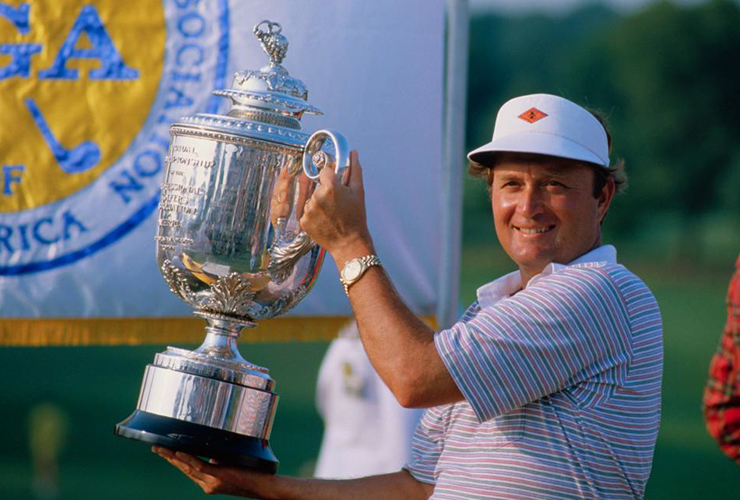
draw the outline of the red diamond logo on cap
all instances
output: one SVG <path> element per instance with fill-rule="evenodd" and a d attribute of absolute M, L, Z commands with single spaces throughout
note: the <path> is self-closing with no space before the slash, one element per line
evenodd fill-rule
<path fill-rule="evenodd" d="M 517 117 L 530 123 L 534 123 L 548 116 L 547 114 L 541 111 L 534 106 L 523 113 Z"/>

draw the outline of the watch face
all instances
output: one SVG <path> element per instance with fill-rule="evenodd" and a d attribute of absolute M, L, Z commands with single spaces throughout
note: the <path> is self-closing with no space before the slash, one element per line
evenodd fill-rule
<path fill-rule="evenodd" d="M 356 279 L 360 274 L 362 267 L 361 263 L 356 260 L 352 260 L 346 264 L 342 272 L 342 277 L 347 281 L 352 281 Z"/>

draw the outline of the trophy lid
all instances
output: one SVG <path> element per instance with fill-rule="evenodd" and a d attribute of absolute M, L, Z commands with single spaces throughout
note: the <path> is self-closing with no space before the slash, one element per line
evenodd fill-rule
<path fill-rule="evenodd" d="M 308 90 L 301 80 L 291 77 L 286 69 L 282 66 L 289 44 L 287 38 L 281 34 L 282 26 L 278 23 L 265 20 L 254 26 L 253 32 L 260 42 L 261 46 L 270 59 L 269 64 L 258 70 L 246 70 L 235 73 L 231 89 L 220 90 L 214 91 L 215 95 L 232 98 L 232 108 L 242 106 L 259 108 L 294 116 L 299 119 L 303 112 L 322 114 L 320 110 L 306 102 L 308 95 Z"/>
<path fill-rule="evenodd" d="M 302 148 L 309 136 L 301 131 L 300 119 L 304 113 L 323 114 L 319 109 L 307 103 L 308 90 L 301 80 L 291 77 L 282 64 L 288 50 L 288 40 L 281 32 L 283 27 L 278 23 L 265 20 L 256 25 L 253 30 L 263 49 L 270 59 L 267 65 L 258 70 L 246 70 L 235 73 L 231 89 L 216 90 L 212 94 L 231 99 L 231 107 L 225 115 L 203 113 L 183 118 L 171 128 L 171 133 L 181 133 L 183 127 L 187 129 L 211 130 L 243 137 L 248 137 L 298 148 Z"/>

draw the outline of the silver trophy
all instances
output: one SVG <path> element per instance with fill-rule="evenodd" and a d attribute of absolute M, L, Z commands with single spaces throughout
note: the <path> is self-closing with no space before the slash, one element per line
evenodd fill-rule
<path fill-rule="evenodd" d="M 194 308 L 195 315 L 207 321 L 205 342 L 194 351 L 171 347 L 155 356 L 154 363 L 147 365 L 135 412 L 114 428 L 117 435 L 274 473 L 279 464 L 268 443 L 278 399 L 267 369 L 247 362 L 236 348 L 241 329 L 257 327 L 256 321 L 286 313 L 307 294 L 315 282 L 326 253 L 298 227 L 304 204 L 314 191 L 321 168 L 336 168 L 339 176 L 348 165 L 348 144 L 340 134 L 325 129 L 310 136 L 300 130 L 302 113 L 322 113 L 307 103 L 307 89 L 301 81 L 291 77 L 281 64 L 289 45 L 279 24 L 263 20 L 253 30 L 271 61 L 260 70 L 236 72 L 232 88 L 213 92 L 232 101 L 227 115 L 201 114 L 184 118 L 170 127 L 171 142 L 162 185 L 156 241 L 158 265 L 172 292 Z"/>

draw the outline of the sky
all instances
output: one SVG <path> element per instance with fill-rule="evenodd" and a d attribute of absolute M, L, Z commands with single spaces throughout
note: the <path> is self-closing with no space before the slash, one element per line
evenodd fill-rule
<path fill-rule="evenodd" d="M 617 10 L 624 12 L 628 12 L 641 9 L 657 0 L 468 0 L 470 8 L 477 11 L 486 10 L 503 13 L 511 13 L 544 12 L 556 14 L 565 13 L 579 6 L 597 1 L 611 6 Z M 696 4 L 701 3 L 705 0 L 672 0 L 676 3 L 685 4 Z"/>

